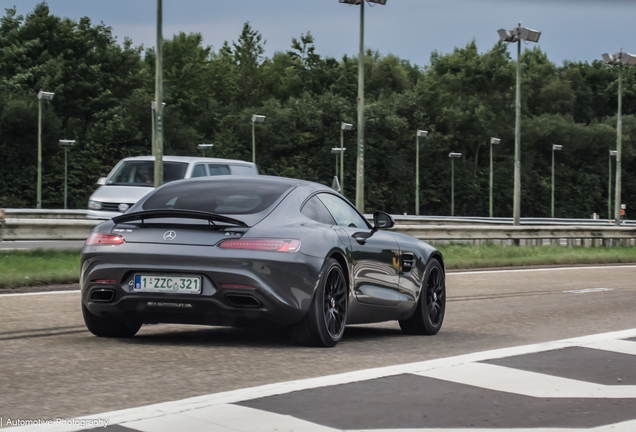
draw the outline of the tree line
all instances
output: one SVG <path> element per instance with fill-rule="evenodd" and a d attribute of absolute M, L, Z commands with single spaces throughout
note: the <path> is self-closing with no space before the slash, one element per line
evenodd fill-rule
<path fill-rule="evenodd" d="M 16 14 L 16 9 L 6 9 L 0 27 L 0 207 L 35 207 L 37 162 L 38 90 L 55 92 L 55 98 L 43 104 L 43 208 L 61 208 L 63 200 L 63 151 L 58 145 L 58 139 L 74 139 L 77 143 L 69 154 L 69 207 L 84 208 L 98 178 L 106 175 L 122 157 L 151 154 L 151 102 L 154 98 L 155 49 L 136 45 L 127 38 L 120 44 L 106 24 L 94 24 L 86 17 L 76 21 L 52 15 L 44 2 L 24 17 Z M 494 149 L 494 216 L 512 216 L 513 193 L 514 116 L 516 63 L 501 42 L 480 53 L 474 41 L 447 54 L 432 52 L 428 66 L 415 65 L 404 59 L 368 50 L 365 57 L 365 145 L 366 209 L 413 214 L 415 202 L 415 135 L 418 128 L 430 131 L 428 137 L 420 142 L 420 214 L 450 215 L 451 187 L 449 152 L 462 152 L 462 159 L 455 163 L 455 215 L 488 216 L 490 136 L 502 139 Z M 267 115 L 267 120 L 257 126 L 257 163 L 262 174 L 299 178 L 330 185 L 336 170 L 331 148 L 340 146 L 340 122 L 355 123 L 357 94 L 357 56 L 334 58 L 318 55 L 310 32 L 292 39 L 289 50 L 264 57 L 265 38 L 247 22 L 236 40 L 216 49 L 202 45 L 202 35 L 181 33 L 163 42 L 165 103 L 164 146 L 166 155 L 198 155 L 198 143 L 214 143 L 213 157 L 251 160 L 251 115 Z M 556 155 L 556 217 L 588 217 L 594 212 L 607 216 L 609 150 L 616 148 L 617 70 L 601 61 L 554 63 L 537 47 L 522 53 L 522 217 L 547 217 L 550 213 L 552 143 L 564 146 Z M 636 69 L 624 68 L 623 131 L 623 202 L 630 208 L 636 207 L 636 156 L 633 143 L 636 136 Z M 355 131 L 345 132 L 345 197 L 355 197 Z"/>

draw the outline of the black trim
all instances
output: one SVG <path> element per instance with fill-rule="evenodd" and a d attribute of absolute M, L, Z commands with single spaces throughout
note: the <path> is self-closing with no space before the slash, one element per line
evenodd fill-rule
<path fill-rule="evenodd" d="M 183 210 L 164 209 L 160 210 L 154 210 L 140 211 L 132 213 L 128 213 L 112 218 L 115 223 L 127 222 L 137 220 L 141 220 L 143 225 L 144 219 L 171 218 L 186 218 L 203 220 L 224 222 L 243 227 L 249 227 L 246 223 L 239 220 L 217 214 L 200 211 L 190 210 Z"/>

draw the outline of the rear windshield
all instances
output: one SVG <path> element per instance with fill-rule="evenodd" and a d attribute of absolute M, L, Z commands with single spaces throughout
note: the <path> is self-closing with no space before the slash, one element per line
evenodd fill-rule
<path fill-rule="evenodd" d="M 143 210 L 157 210 L 166 209 L 193 210 L 226 215 L 244 215 L 260 213 L 274 204 L 291 186 L 287 184 L 276 183 L 261 181 L 238 181 L 234 180 L 228 181 L 188 181 L 162 188 L 150 196 L 142 205 Z"/>
<path fill-rule="evenodd" d="M 107 181 L 106 185 L 150 186 L 154 187 L 154 161 L 125 161 Z M 167 183 L 184 178 L 188 164 L 176 162 L 164 162 L 163 167 L 164 173 L 162 182 Z"/>

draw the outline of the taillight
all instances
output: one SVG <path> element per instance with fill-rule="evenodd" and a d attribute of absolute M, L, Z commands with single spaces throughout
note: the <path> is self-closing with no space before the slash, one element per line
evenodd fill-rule
<path fill-rule="evenodd" d="M 301 242 L 297 240 L 261 239 L 238 239 L 236 240 L 225 240 L 218 244 L 219 248 L 265 251 L 290 252 L 297 252 L 300 248 Z"/>
<path fill-rule="evenodd" d="M 86 241 L 86 245 L 120 245 L 125 243 L 125 239 L 120 235 L 116 235 L 95 233 L 91 233 Z"/>

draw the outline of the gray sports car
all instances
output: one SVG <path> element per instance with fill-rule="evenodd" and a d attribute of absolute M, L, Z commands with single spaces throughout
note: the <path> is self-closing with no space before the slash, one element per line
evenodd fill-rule
<path fill-rule="evenodd" d="M 375 212 L 373 226 L 342 196 L 326 186 L 306 181 L 275 177 L 223 177 L 219 176 L 178 181 L 162 186 L 140 200 L 126 213 L 96 227 L 87 240 L 81 260 L 82 311 L 87 328 L 98 337 L 132 337 L 144 323 L 176 323 L 235 326 L 267 322 L 286 327 L 296 343 L 313 346 L 333 346 L 342 338 L 346 325 L 398 320 L 404 333 L 430 335 L 440 331 L 445 313 L 445 274 L 442 254 L 427 243 L 399 233 L 381 230 L 395 225 L 391 215 Z"/>

